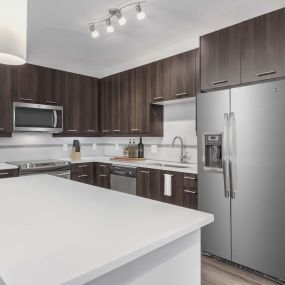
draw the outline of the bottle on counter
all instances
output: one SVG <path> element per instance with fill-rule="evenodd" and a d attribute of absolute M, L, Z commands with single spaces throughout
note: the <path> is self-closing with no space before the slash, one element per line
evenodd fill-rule
<path fill-rule="evenodd" d="M 138 145 L 138 158 L 144 158 L 144 146 L 142 141 L 142 137 L 140 137 L 140 141 Z"/>
<path fill-rule="evenodd" d="M 133 151 L 133 158 L 137 158 L 138 156 L 138 148 L 135 142 L 135 140 L 133 140 L 133 147 L 132 145 Z"/>

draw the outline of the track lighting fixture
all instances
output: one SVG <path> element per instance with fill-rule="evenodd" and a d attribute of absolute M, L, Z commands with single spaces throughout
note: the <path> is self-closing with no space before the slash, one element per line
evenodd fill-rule
<path fill-rule="evenodd" d="M 145 1 L 138 1 L 136 2 L 132 2 L 124 5 L 117 8 L 114 8 L 109 10 L 109 14 L 104 17 L 103 19 L 99 20 L 94 20 L 88 23 L 91 34 L 93 38 L 97 38 L 100 34 L 98 30 L 95 28 L 95 24 L 97 28 L 99 24 L 105 23 L 106 25 L 106 29 L 107 33 L 111 33 L 114 32 L 114 28 L 112 24 L 111 19 L 114 17 L 116 17 L 120 26 L 123 26 L 127 21 L 127 20 L 121 11 L 129 7 L 135 7 L 137 15 L 137 19 L 139 20 L 143 20 L 146 16 L 146 15 L 142 9 L 141 5 L 147 2 Z"/>
<path fill-rule="evenodd" d="M 120 10 L 119 9 L 117 13 L 116 14 L 116 15 L 118 19 L 119 25 L 121 25 L 121 26 L 125 24 L 127 21 L 126 19 L 122 14 Z"/>
<path fill-rule="evenodd" d="M 106 21 L 107 33 L 111 33 L 114 32 L 114 27 L 113 27 L 110 19 L 107 19 Z"/>
<path fill-rule="evenodd" d="M 89 25 L 89 26 L 91 33 L 91 34 L 93 38 L 97 38 L 100 34 L 96 29 L 94 24 L 93 24 Z"/>
<path fill-rule="evenodd" d="M 144 12 L 141 7 L 140 3 L 135 6 L 137 13 L 137 19 L 139 20 L 143 20 L 146 16 Z"/>

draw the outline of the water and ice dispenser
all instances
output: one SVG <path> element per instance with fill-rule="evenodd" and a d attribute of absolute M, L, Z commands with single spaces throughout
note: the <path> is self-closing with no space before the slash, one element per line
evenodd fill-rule
<path fill-rule="evenodd" d="M 204 137 L 204 168 L 207 170 L 222 170 L 223 166 L 222 153 L 223 138 L 223 134 L 205 134 Z"/>

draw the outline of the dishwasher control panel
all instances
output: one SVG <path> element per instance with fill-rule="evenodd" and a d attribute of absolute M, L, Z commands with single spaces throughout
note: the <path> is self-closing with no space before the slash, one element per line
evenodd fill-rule
<path fill-rule="evenodd" d="M 111 168 L 111 174 L 116 175 L 130 177 L 136 177 L 137 175 L 137 169 L 136 167 L 120 165 L 112 165 Z"/>

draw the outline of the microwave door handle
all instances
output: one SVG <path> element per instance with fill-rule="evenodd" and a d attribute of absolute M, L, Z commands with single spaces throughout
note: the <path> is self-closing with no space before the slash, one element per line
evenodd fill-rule
<path fill-rule="evenodd" d="M 54 117 L 54 121 L 53 128 L 56 128 L 57 126 L 57 122 L 58 118 L 57 115 L 57 111 L 55 110 L 53 111 Z"/>

